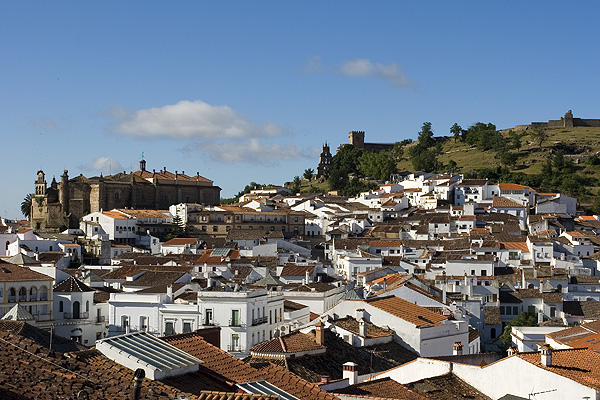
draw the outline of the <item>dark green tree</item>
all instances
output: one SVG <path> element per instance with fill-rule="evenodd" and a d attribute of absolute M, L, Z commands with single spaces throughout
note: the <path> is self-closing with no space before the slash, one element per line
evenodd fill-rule
<path fill-rule="evenodd" d="M 447 167 L 448 172 L 453 173 L 457 170 L 457 165 L 456 161 L 452 160 L 450 160 Z"/>
<path fill-rule="evenodd" d="M 187 230 L 185 224 L 181 218 L 177 215 L 176 214 L 173 218 L 173 222 L 172 222 L 170 232 L 166 235 L 165 239 L 168 240 L 175 238 L 185 237 L 187 233 Z"/>
<path fill-rule="evenodd" d="M 522 146 L 522 142 L 521 135 L 516 132 L 512 130 L 510 130 L 508 134 L 508 139 L 510 142 L 510 147 L 517 150 L 519 152 Z"/>
<path fill-rule="evenodd" d="M 303 174 L 304 179 L 309 180 L 311 180 L 313 176 L 314 172 L 314 170 L 310 168 L 309 168 L 305 170 Z"/>
<path fill-rule="evenodd" d="M 537 142 L 538 146 L 541 147 L 543 143 L 547 140 L 548 136 L 548 135 L 545 129 L 541 127 L 534 127 L 530 135 L 535 142 Z"/>
<path fill-rule="evenodd" d="M 392 157 L 388 152 L 382 152 L 376 153 L 364 152 L 359 159 L 357 167 L 360 173 L 378 180 L 387 180 L 392 173 L 396 172 L 396 163 Z"/>
<path fill-rule="evenodd" d="M 511 336 L 513 326 L 537 326 L 537 319 L 532 315 L 528 313 L 521 313 L 520 316 L 506 323 L 503 333 L 501 336 L 503 346 L 505 350 L 511 347 L 512 341 L 512 334 Z"/>
<path fill-rule="evenodd" d="M 412 164 L 415 169 L 427 172 L 433 172 L 439 168 L 440 164 L 437 159 L 438 154 L 441 152 L 441 145 L 435 145 L 435 141 L 433 137 L 433 133 L 430 122 L 425 122 L 419 134 L 417 143 L 410 148 L 409 152 Z"/>
<path fill-rule="evenodd" d="M 450 133 L 454 136 L 454 141 L 456 142 L 461 136 L 463 130 L 462 129 L 457 123 L 454 123 L 450 129 Z"/>
<path fill-rule="evenodd" d="M 21 211 L 24 216 L 29 220 L 31 216 L 32 199 L 32 195 L 33 194 L 29 193 L 24 197 L 24 199 L 21 204 Z"/>

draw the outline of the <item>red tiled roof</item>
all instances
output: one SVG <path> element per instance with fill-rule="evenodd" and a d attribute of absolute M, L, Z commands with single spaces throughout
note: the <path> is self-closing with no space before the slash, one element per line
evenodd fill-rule
<path fill-rule="evenodd" d="M 539 352 L 531 353 L 518 353 L 516 356 L 538 367 L 549 371 L 577 382 L 585 386 L 600 390 L 600 355 L 594 351 L 589 349 L 570 349 L 568 350 L 553 350 L 551 357 L 551 366 L 543 366 L 541 363 L 541 357 Z"/>
<path fill-rule="evenodd" d="M 413 303 L 397 297 L 395 295 L 365 300 L 365 302 L 390 314 L 405 320 L 419 327 L 439 326 L 442 325 L 441 321 L 446 320 L 447 316 L 441 315 Z"/>
<path fill-rule="evenodd" d="M 31 281 L 50 281 L 53 279 L 46 275 L 32 270 L 27 267 L 17 265 L 9 263 L 0 263 L 0 282 L 8 282 Z"/>
<path fill-rule="evenodd" d="M 164 243 L 163 242 L 163 246 L 175 246 L 188 245 L 192 245 L 198 242 L 200 240 L 197 238 L 173 238 Z"/>
<path fill-rule="evenodd" d="M 495 196 L 492 203 L 492 207 L 503 208 L 525 208 L 525 206 L 511 199 L 503 197 L 498 196 Z"/>
<path fill-rule="evenodd" d="M 280 275 L 281 277 L 288 276 L 293 276 L 304 277 L 308 270 L 309 276 L 313 275 L 315 267 L 314 265 L 304 266 L 289 263 L 284 266 Z"/>
<path fill-rule="evenodd" d="M 203 366 L 225 379 L 239 383 L 261 380 L 265 380 L 302 400 L 334 400 L 338 399 L 335 395 L 326 392 L 315 385 L 297 376 L 285 369 L 272 365 L 259 370 L 245 363 L 226 352 L 208 343 L 198 333 L 189 333 L 162 338 L 167 342 L 203 361 Z"/>
<path fill-rule="evenodd" d="M 260 353 L 263 355 L 266 353 L 295 353 L 318 350 L 324 350 L 327 348 L 319 344 L 309 336 L 300 332 L 293 332 L 293 333 L 269 340 L 259 344 L 251 348 L 250 351 L 254 353 Z"/>
<path fill-rule="evenodd" d="M 342 389 L 336 389 L 335 392 L 342 395 L 360 396 L 361 398 L 382 399 L 422 400 L 426 400 L 431 399 L 395 381 L 388 377 L 389 378 L 384 378 L 349 386 Z"/>

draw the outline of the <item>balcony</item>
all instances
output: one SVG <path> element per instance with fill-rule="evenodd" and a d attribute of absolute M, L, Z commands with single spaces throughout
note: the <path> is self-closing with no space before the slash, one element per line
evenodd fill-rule
<path fill-rule="evenodd" d="M 247 325 L 239 320 L 231 319 L 230 318 L 228 327 L 240 327 L 245 328 L 246 326 Z"/>
<path fill-rule="evenodd" d="M 260 317 L 252 320 L 252 326 L 256 326 L 262 324 L 267 323 L 267 318 L 266 316 L 264 317 Z"/>
<path fill-rule="evenodd" d="M 232 345 L 228 345 L 227 347 L 227 351 L 230 352 L 234 352 L 232 353 L 239 352 L 244 352 L 244 350 L 241 346 L 237 345 L 239 346 Z"/>
<path fill-rule="evenodd" d="M 105 316 L 97 316 L 96 319 L 96 323 L 100 323 L 105 322 L 106 318 Z"/>
<path fill-rule="evenodd" d="M 66 319 L 88 319 L 89 317 L 89 312 L 72 313 L 68 313 L 66 312 L 64 313 L 63 314 L 63 318 Z"/>

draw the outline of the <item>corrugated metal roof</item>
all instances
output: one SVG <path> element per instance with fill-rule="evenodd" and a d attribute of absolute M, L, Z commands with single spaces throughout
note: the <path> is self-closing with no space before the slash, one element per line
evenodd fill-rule
<path fill-rule="evenodd" d="M 236 385 L 243 390 L 248 393 L 255 394 L 261 394 L 278 395 L 281 400 L 299 400 L 298 398 L 286 392 L 270 383 L 266 381 L 262 380 L 263 381 L 257 381 L 238 384 Z"/>

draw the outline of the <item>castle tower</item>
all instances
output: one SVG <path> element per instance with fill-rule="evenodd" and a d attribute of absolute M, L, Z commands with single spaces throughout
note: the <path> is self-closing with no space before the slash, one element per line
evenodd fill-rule
<path fill-rule="evenodd" d="M 565 112 L 564 121 L 564 126 L 567 127 L 573 127 L 573 115 L 571 110 L 569 110 L 566 114 Z"/>
<path fill-rule="evenodd" d="M 62 207 L 64 214 L 68 215 L 69 211 L 69 197 L 68 192 L 69 194 L 68 170 L 64 170 L 63 174 L 61 176 L 61 181 L 59 187 L 59 201 Z"/>
<path fill-rule="evenodd" d="M 140 170 L 142 171 L 146 171 L 146 161 L 144 160 L 144 156 L 142 152 L 142 159 L 141 159 L 139 164 L 140 166 Z"/>
<path fill-rule="evenodd" d="M 321 177 L 323 176 L 327 177 L 332 168 L 333 164 L 332 155 L 329 147 L 327 143 L 325 143 L 321 152 L 319 162 L 317 169 L 317 177 Z"/>
<path fill-rule="evenodd" d="M 353 145 L 355 148 L 360 149 L 364 149 L 364 140 L 365 132 L 363 131 L 353 131 L 349 132 L 349 144 Z"/>

